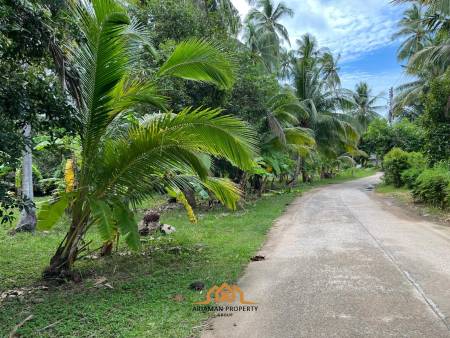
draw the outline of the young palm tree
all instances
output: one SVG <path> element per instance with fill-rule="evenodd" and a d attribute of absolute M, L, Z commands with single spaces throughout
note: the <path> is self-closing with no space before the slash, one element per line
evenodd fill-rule
<path fill-rule="evenodd" d="M 135 247 L 140 243 L 131 208 L 156 191 L 166 188 L 182 188 L 194 180 L 201 183 L 229 207 L 234 207 L 240 192 L 231 182 L 216 178 L 211 178 L 203 156 L 215 156 L 224 158 L 244 170 L 253 167 L 256 140 L 255 133 L 243 122 L 229 116 L 222 116 L 220 109 L 197 109 L 187 108 L 177 114 L 165 110 L 166 98 L 158 93 L 158 79 L 169 76 L 208 82 L 223 87 L 230 87 L 233 82 L 233 68 L 225 53 L 206 41 L 194 40 L 181 43 L 151 79 L 141 79 L 133 74 L 133 65 L 141 44 L 146 42 L 146 36 L 137 23 L 128 17 L 126 9 L 118 0 L 80 0 L 73 5 L 72 12 L 82 35 L 81 44 L 72 50 L 68 60 L 79 76 L 79 87 L 72 93 L 77 105 L 77 117 L 79 121 L 82 151 L 76 191 L 62 195 L 54 204 L 45 206 L 40 212 L 38 225 L 41 229 L 52 227 L 69 204 L 71 215 L 70 228 L 51 260 L 45 276 L 57 276 L 70 269 L 83 248 L 83 239 L 87 231 L 94 227 L 98 229 L 103 240 L 110 241 L 120 233 L 130 247 Z M 147 105 L 159 108 L 162 113 L 153 114 L 142 122 L 119 128 L 116 123 L 122 115 L 132 112 L 137 105 Z"/>
<path fill-rule="evenodd" d="M 255 5 L 256 7 L 250 10 L 245 21 L 253 23 L 258 36 L 258 47 L 268 69 L 272 71 L 276 70 L 282 42 L 284 41 L 290 44 L 288 32 L 285 26 L 284 26 L 279 22 L 283 17 L 288 16 L 292 17 L 294 13 L 292 9 L 288 8 L 284 2 L 281 2 L 276 5 L 273 0 L 250 0 L 249 3 Z"/>

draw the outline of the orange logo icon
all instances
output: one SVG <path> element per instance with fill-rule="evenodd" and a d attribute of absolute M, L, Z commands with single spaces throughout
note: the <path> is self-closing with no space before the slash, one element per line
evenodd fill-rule
<path fill-rule="evenodd" d="M 216 303 L 226 302 L 230 304 L 236 301 L 238 296 L 240 304 L 257 304 L 254 302 L 245 300 L 244 292 L 236 285 L 230 285 L 224 282 L 220 287 L 216 286 L 211 287 L 208 291 L 206 295 L 206 299 L 200 302 L 196 302 L 193 304 L 209 304 L 213 301 Z"/>

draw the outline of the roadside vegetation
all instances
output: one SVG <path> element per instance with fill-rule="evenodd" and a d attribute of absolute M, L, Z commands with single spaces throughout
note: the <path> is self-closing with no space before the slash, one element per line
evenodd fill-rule
<path fill-rule="evenodd" d="M 169 337 L 185 337 L 198 334 L 204 327 L 204 320 L 212 314 L 192 312 L 192 303 L 203 299 L 203 293 L 189 289 L 191 282 L 200 281 L 209 287 L 224 282 L 235 283 L 250 259 L 262 245 L 273 222 L 293 199 L 299 196 L 300 192 L 268 192 L 262 197 L 248 202 L 238 211 L 232 212 L 222 207 L 197 212 L 198 224 L 190 224 L 182 207 L 162 213 L 163 222 L 177 225 L 177 232 L 169 236 L 160 234 L 142 239 L 142 249 L 138 252 L 132 252 L 125 246 L 120 246 L 115 254 L 106 258 L 93 255 L 80 260 L 75 271 L 82 277 L 79 282 L 46 287 L 41 278 L 42 270 L 48 262 L 48 256 L 54 249 L 65 229 L 63 221 L 48 232 L 38 232 L 34 237 L 23 233 L 11 237 L 4 228 L 0 232 L 0 252 L 15 252 L 14 256 L 0 255 L 0 289 L 11 299 L 2 299 L 0 329 L 1 335 L 7 335 L 20 320 L 33 314 L 33 318 L 17 332 L 25 336 L 69 336 L 76 332 L 78 337 L 122 335 L 128 336 Z M 353 170 L 340 174 L 334 179 L 317 180 L 311 184 L 302 184 L 297 190 L 304 191 L 326 184 L 341 182 L 371 175 L 375 170 Z M 95 233 L 87 237 L 98 245 L 102 243 L 101 237 Z M 161 199 L 147 201 L 145 207 L 160 205 Z M 144 208 L 139 208 L 138 218 L 144 213 Z"/>
<path fill-rule="evenodd" d="M 395 187 L 405 200 L 405 190 L 410 191 L 412 201 L 418 204 L 426 205 L 431 210 L 444 210 L 436 213 L 446 214 L 450 206 L 450 110 L 449 27 L 450 8 L 447 1 L 399 1 L 397 3 L 410 3 L 409 7 L 405 10 L 403 18 L 400 22 L 400 31 L 395 35 L 403 41 L 398 51 L 398 59 L 405 63 L 405 74 L 415 77 L 413 81 L 397 87 L 393 106 L 389 120 L 375 119 L 370 123 L 366 132 L 362 137 L 363 141 L 360 147 L 368 153 L 376 155 L 376 161 L 381 164 L 385 172 L 384 179 L 385 184 L 377 190 L 385 192 Z"/>
<path fill-rule="evenodd" d="M 387 184 L 411 189 L 415 200 L 443 209 L 450 207 L 450 121 L 449 18 L 448 1 L 395 1 L 410 4 L 396 37 L 403 40 L 398 56 L 415 80 L 396 89 L 392 109 L 383 117 L 385 107 L 379 104 L 382 93 L 373 93 L 369 83 L 361 82 L 353 88 L 342 88 L 338 56 L 308 33 L 293 41 L 282 21 L 295 13 L 284 2 L 272 0 L 248 1 L 252 7 L 246 18 L 241 18 L 230 0 L 8 0 L 0 3 L 0 255 L 0 334 L 35 336 L 87 336 L 91 335 L 182 336 L 195 335 L 206 315 L 192 312 L 189 306 L 200 294 L 186 289 L 197 278 L 207 285 L 236 279 L 264 240 L 267 230 L 297 193 L 322 185 L 370 175 L 382 166 Z M 21 323 L 14 333 L 11 323 Z"/>

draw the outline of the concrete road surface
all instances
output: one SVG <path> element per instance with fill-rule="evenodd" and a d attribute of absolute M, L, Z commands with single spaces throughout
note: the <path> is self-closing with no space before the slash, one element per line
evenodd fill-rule
<path fill-rule="evenodd" d="M 366 190 L 367 186 L 378 182 L 380 175 L 370 177 L 343 184 L 324 187 L 306 194 L 295 201 L 278 221 L 272 230 L 261 254 L 266 256 L 266 260 L 250 263 L 245 274 L 238 284 L 245 293 L 245 298 L 257 302 L 258 308 L 257 312 L 234 312 L 231 317 L 217 317 L 211 321 L 210 329 L 203 332 L 203 338 L 218 337 L 267 338 L 307 337 L 450 337 L 450 229 L 408 215 L 398 208 L 375 198 L 374 193 Z"/>

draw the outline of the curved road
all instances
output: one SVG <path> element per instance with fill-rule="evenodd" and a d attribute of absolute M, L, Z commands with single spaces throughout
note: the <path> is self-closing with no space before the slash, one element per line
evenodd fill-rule
<path fill-rule="evenodd" d="M 373 194 L 365 189 L 368 185 L 378 182 L 380 174 L 347 183 L 320 188 L 297 199 L 277 222 L 271 231 L 267 242 L 260 253 L 266 256 L 266 261 L 252 262 L 238 285 L 245 293 L 245 298 L 258 303 L 258 310 L 254 312 L 235 312 L 232 317 L 217 317 L 211 321 L 211 330 L 204 331 L 203 338 L 218 337 L 272 338 L 299 337 L 450 337 L 450 229 L 408 215 L 398 208 L 376 199 Z"/>

